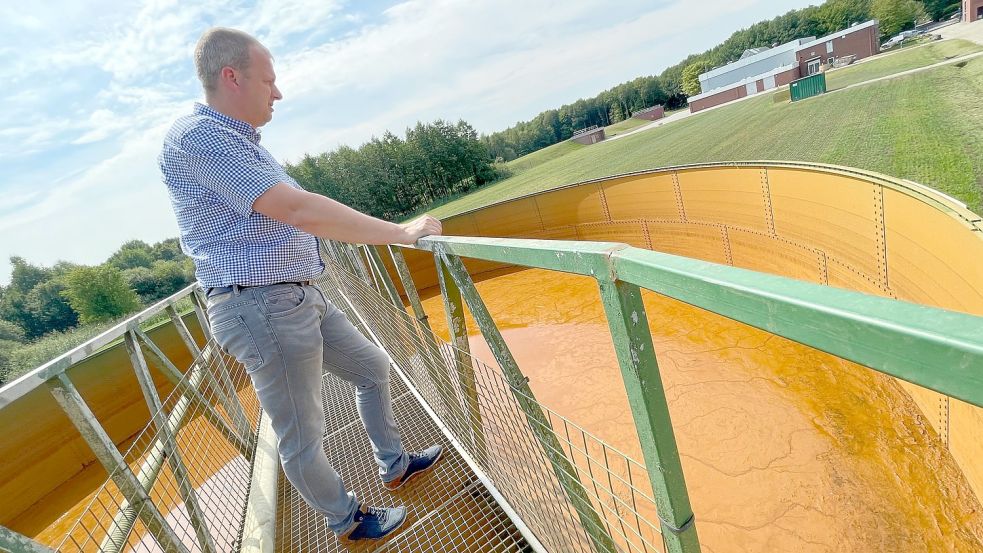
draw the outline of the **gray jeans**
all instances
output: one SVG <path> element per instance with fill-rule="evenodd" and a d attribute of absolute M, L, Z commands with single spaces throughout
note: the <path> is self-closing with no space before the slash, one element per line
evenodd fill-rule
<path fill-rule="evenodd" d="M 390 371 L 388 356 L 359 332 L 341 311 L 327 301 L 320 289 L 315 285 L 276 284 L 269 286 L 215 290 L 208 296 L 207 311 L 214 338 L 221 347 L 243 364 L 251 379 L 261 405 L 268 416 L 278 440 L 278 450 L 285 475 L 310 506 L 325 515 L 331 530 L 341 534 L 350 527 L 359 504 L 354 494 L 349 492 L 327 459 L 323 445 L 325 422 L 321 393 L 323 369 L 355 385 L 358 412 L 369 437 L 382 480 L 389 481 L 399 477 L 405 471 L 408 461 L 393 414 L 389 377 Z"/>

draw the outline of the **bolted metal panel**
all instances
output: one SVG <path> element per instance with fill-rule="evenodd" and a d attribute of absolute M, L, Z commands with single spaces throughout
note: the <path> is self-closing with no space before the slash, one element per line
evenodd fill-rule
<path fill-rule="evenodd" d="M 791 279 L 644 250 L 631 249 L 619 253 L 613 261 L 618 278 L 642 287 L 902 379 L 983 407 L 983 317 L 939 309 Z"/>

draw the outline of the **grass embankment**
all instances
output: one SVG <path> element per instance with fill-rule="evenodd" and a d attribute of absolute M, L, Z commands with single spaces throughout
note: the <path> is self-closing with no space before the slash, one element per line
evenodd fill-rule
<path fill-rule="evenodd" d="M 610 125 L 604 128 L 606 138 L 610 138 L 627 132 L 644 125 L 651 123 L 651 121 L 642 119 L 630 118 L 629 119 Z"/>
<path fill-rule="evenodd" d="M 738 160 L 786 160 L 819 162 L 857 167 L 926 184 L 967 203 L 971 209 L 980 213 L 983 182 L 983 93 L 983 57 L 968 61 L 962 68 L 948 65 L 794 103 L 775 103 L 769 94 L 706 112 L 615 141 L 584 147 L 547 161 L 430 211 L 435 216 L 444 217 L 510 198 L 584 180 L 628 172 L 678 164 Z M 879 70 L 876 65 L 863 70 Z"/>
<path fill-rule="evenodd" d="M 941 62 L 951 58 L 981 51 L 983 46 L 964 40 L 950 40 L 930 43 L 923 46 L 901 51 L 828 72 L 827 77 L 827 89 L 832 90 L 869 80 Z"/>
<path fill-rule="evenodd" d="M 584 148 L 585 145 L 567 140 L 541 149 L 506 163 L 505 165 L 506 169 L 514 174 L 518 174 L 541 164 L 566 155 L 571 152 Z"/>

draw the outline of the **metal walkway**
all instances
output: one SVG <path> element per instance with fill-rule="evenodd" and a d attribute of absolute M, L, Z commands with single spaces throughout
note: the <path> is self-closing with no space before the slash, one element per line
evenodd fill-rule
<path fill-rule="evenodd" d="M 385 349 L 391 357 L 394 409 L 407 449 L 421 449 L 437 442 L 445 446 L 445 455 L 434 470 L 393 493 L 382 487 L 366 434 L 357 413 L 353 386 L 326 373 L 322 393 L 326 416 L 325 451 L 349 487 L 368 505 L 407 505 L 407 526 L 387 540 L 369 543 L 340 541 L 328 530 L 324 517 L 312 510 L 286 480 L 276 460 L 263 462 L 264 418 L 245 369 L 210 340 L 200 291 L 189 287 L 37 373 L 110 475 L 82 508 L 66 515 L 75 521 L 60 542 L 45 546 L 0 525 L 0 550 L 23 551 L 215 553 L 239 551 L 314 552 L 371 551 L 442 552 L 569 552 L 662 551 L 653 498 L 634 483 L 647 487 L 648 477 L 642 464 L 628 458 L 535 401 L 525 381 L 472 358 L 467 350 L 441 341 L 421 319 L 412 318 L 381 281 L 381 274 L 364 272 L 375 261 L 367 254 L 355 265 L 346 265 L 354 251 L 326 256 L 327 271 L 317 284 L 365 335 Z M 152 416 L 125 451 L 119 451 L 66 370 L 82 357 L 122 337 Z M 185 371 L 176 366 L 141 326 L 165 310 L 195 359 Z M 174 306 L 190 297 L 206 341 L 196 341 Z"/>
<path fill-rule="evenodd" d="M 42 544 L 0 525 L 0 548 L 16 553 L 62 551 L 212 553 L 234 552 L 449 551 L 600 553 L 699 552 L 700 546 L 639 289 L 645 288 L 982 406 L 983 382 L 976 371 L 983 361 L 983 318 L 606 243 L 435 237 L 418 243 L 433 253 L 452 340 L 446 344 L 432 333 L 400 250 L 387 250 L 414 313 L 409 314 L 377 249 L 325 243 L 326 270 L 318 285 L 358 328 L 391 356 L 395 412 L 408 449 L 443 443 L 447 454 L 435 470 L 394 494 L 383 489 L 355 408 L 353 388 L 330 375 L 324 378 L 323 395 L 326 417 L 325 451 L 348 485 L 367 504 L 408 506 L 408 526 L 386 541 L 364 544 L 340 543 L 282 477 L 266 421 L 244 369 L 220 350 L 211 338 L 199 290 L 190 287 L 4 388 L 0 399 L 6 405 L 44 386 L 110 475 L 83 507 L 65 515 L 71 527 L 57 544 Z M 646 464 L 624 455 L 538 402 L 474 287 L 461 257 L 569 272 L 597 279 Z M 91 353 L 121 339 L 152 417 L 124 452 L 120 451 L 67 370 Z M 143 325 L 165 311 L 194 360 L 185 370 L 174 365 Z M 464 316 L 465 304 L 492 351 L 495 367 L 470 357 Z M 204 340 L 196 341 L 174 306 L 190 297 Z M 950 367 L 942 379 L 933 367 Z"/>
<path fill-rule="evenodd" d="M 390 354 L 393 362 L 393 394 L 396 417 L 408 449 L 419 449 L 440 442 L 447 452 L 433 473 L 414 481 L 395 494 L 381 487 L 368 441 L 355 410 L 353 386 L 327 374 L 323 391 L 327 428 L 324 448 L 346 482 L 368 504 L 408 506 L 409 527 L 385 542 L 365 545 L 339 542 L 280 474 L 276 545 L 279 551 L 586 551 L 662 551 L 657 529 L 637 512 L 639 506 L 647 507 L 647 516 L 655 516 L 654 502 L 631 483 L 636 480 L 647 484 L 644 468 L 541 405 L 542 422 L 556 438 L 557 451 L 547 452 L 529 425 L 520 390 L 509 384 L 503 372 L 472 358 L 467 352 L 444 342 L 388 298 L 380 274 L 360 274 L 361 266 L 352 271 L 328 257 L 328 271 L 318 284 L 334 304 L 346 312 L 351 321 Z M 568 483 L 560 482 L 550 453 L 576 460 L 565 467 L 587 501 L 576 506 L 566 496 Z M 613 538 L 620 544 L 597 542 L 596 533 Z M 582 519 L 595 521 L 594 533 L 584 530 Z M 373 264 L 370 257 L 359 263 Z"/>
<path fill-rule="evenodd" d="M 279 480 L 276 543 L 277 552 L 325 552 L 358 551 L 455 552 L 459 551 L 518 552 L 533 551 L 529 545 L 402 381 L 397 378 L 393 391 L 396 417 L 404 431 L 404 442 L 409 449 L 421 449 L 435 443 L 444 444 L 446 454 L 431 473 L 412 481 L 396 493 L 388 491 L 381 485 L 366 434 L 360 423 L 353 400 L 354 388 L 333 376 L 325 375 L 324 402 L 328 427 L 324 445 L 333 466 L 339 471 L 347 485 L 359 495 L 360 500 L 370 505 L 392 506 L 402 504 L 408 507 L 408 521 L 404 529 L 387 541 L 369 544 L 340 543 L 327 528 L 323 517 L 311 509 L 282 475 Z"/>

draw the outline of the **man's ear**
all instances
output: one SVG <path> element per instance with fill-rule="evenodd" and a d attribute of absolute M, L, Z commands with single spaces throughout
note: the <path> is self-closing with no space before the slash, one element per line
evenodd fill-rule
<path fill-rule="evenodd" d="M 238 85 L 238 71 L 232 67 L 226 66 L 222 68 L 220 75 L 220 81 L 223 86 L 234 87 Z"/>

